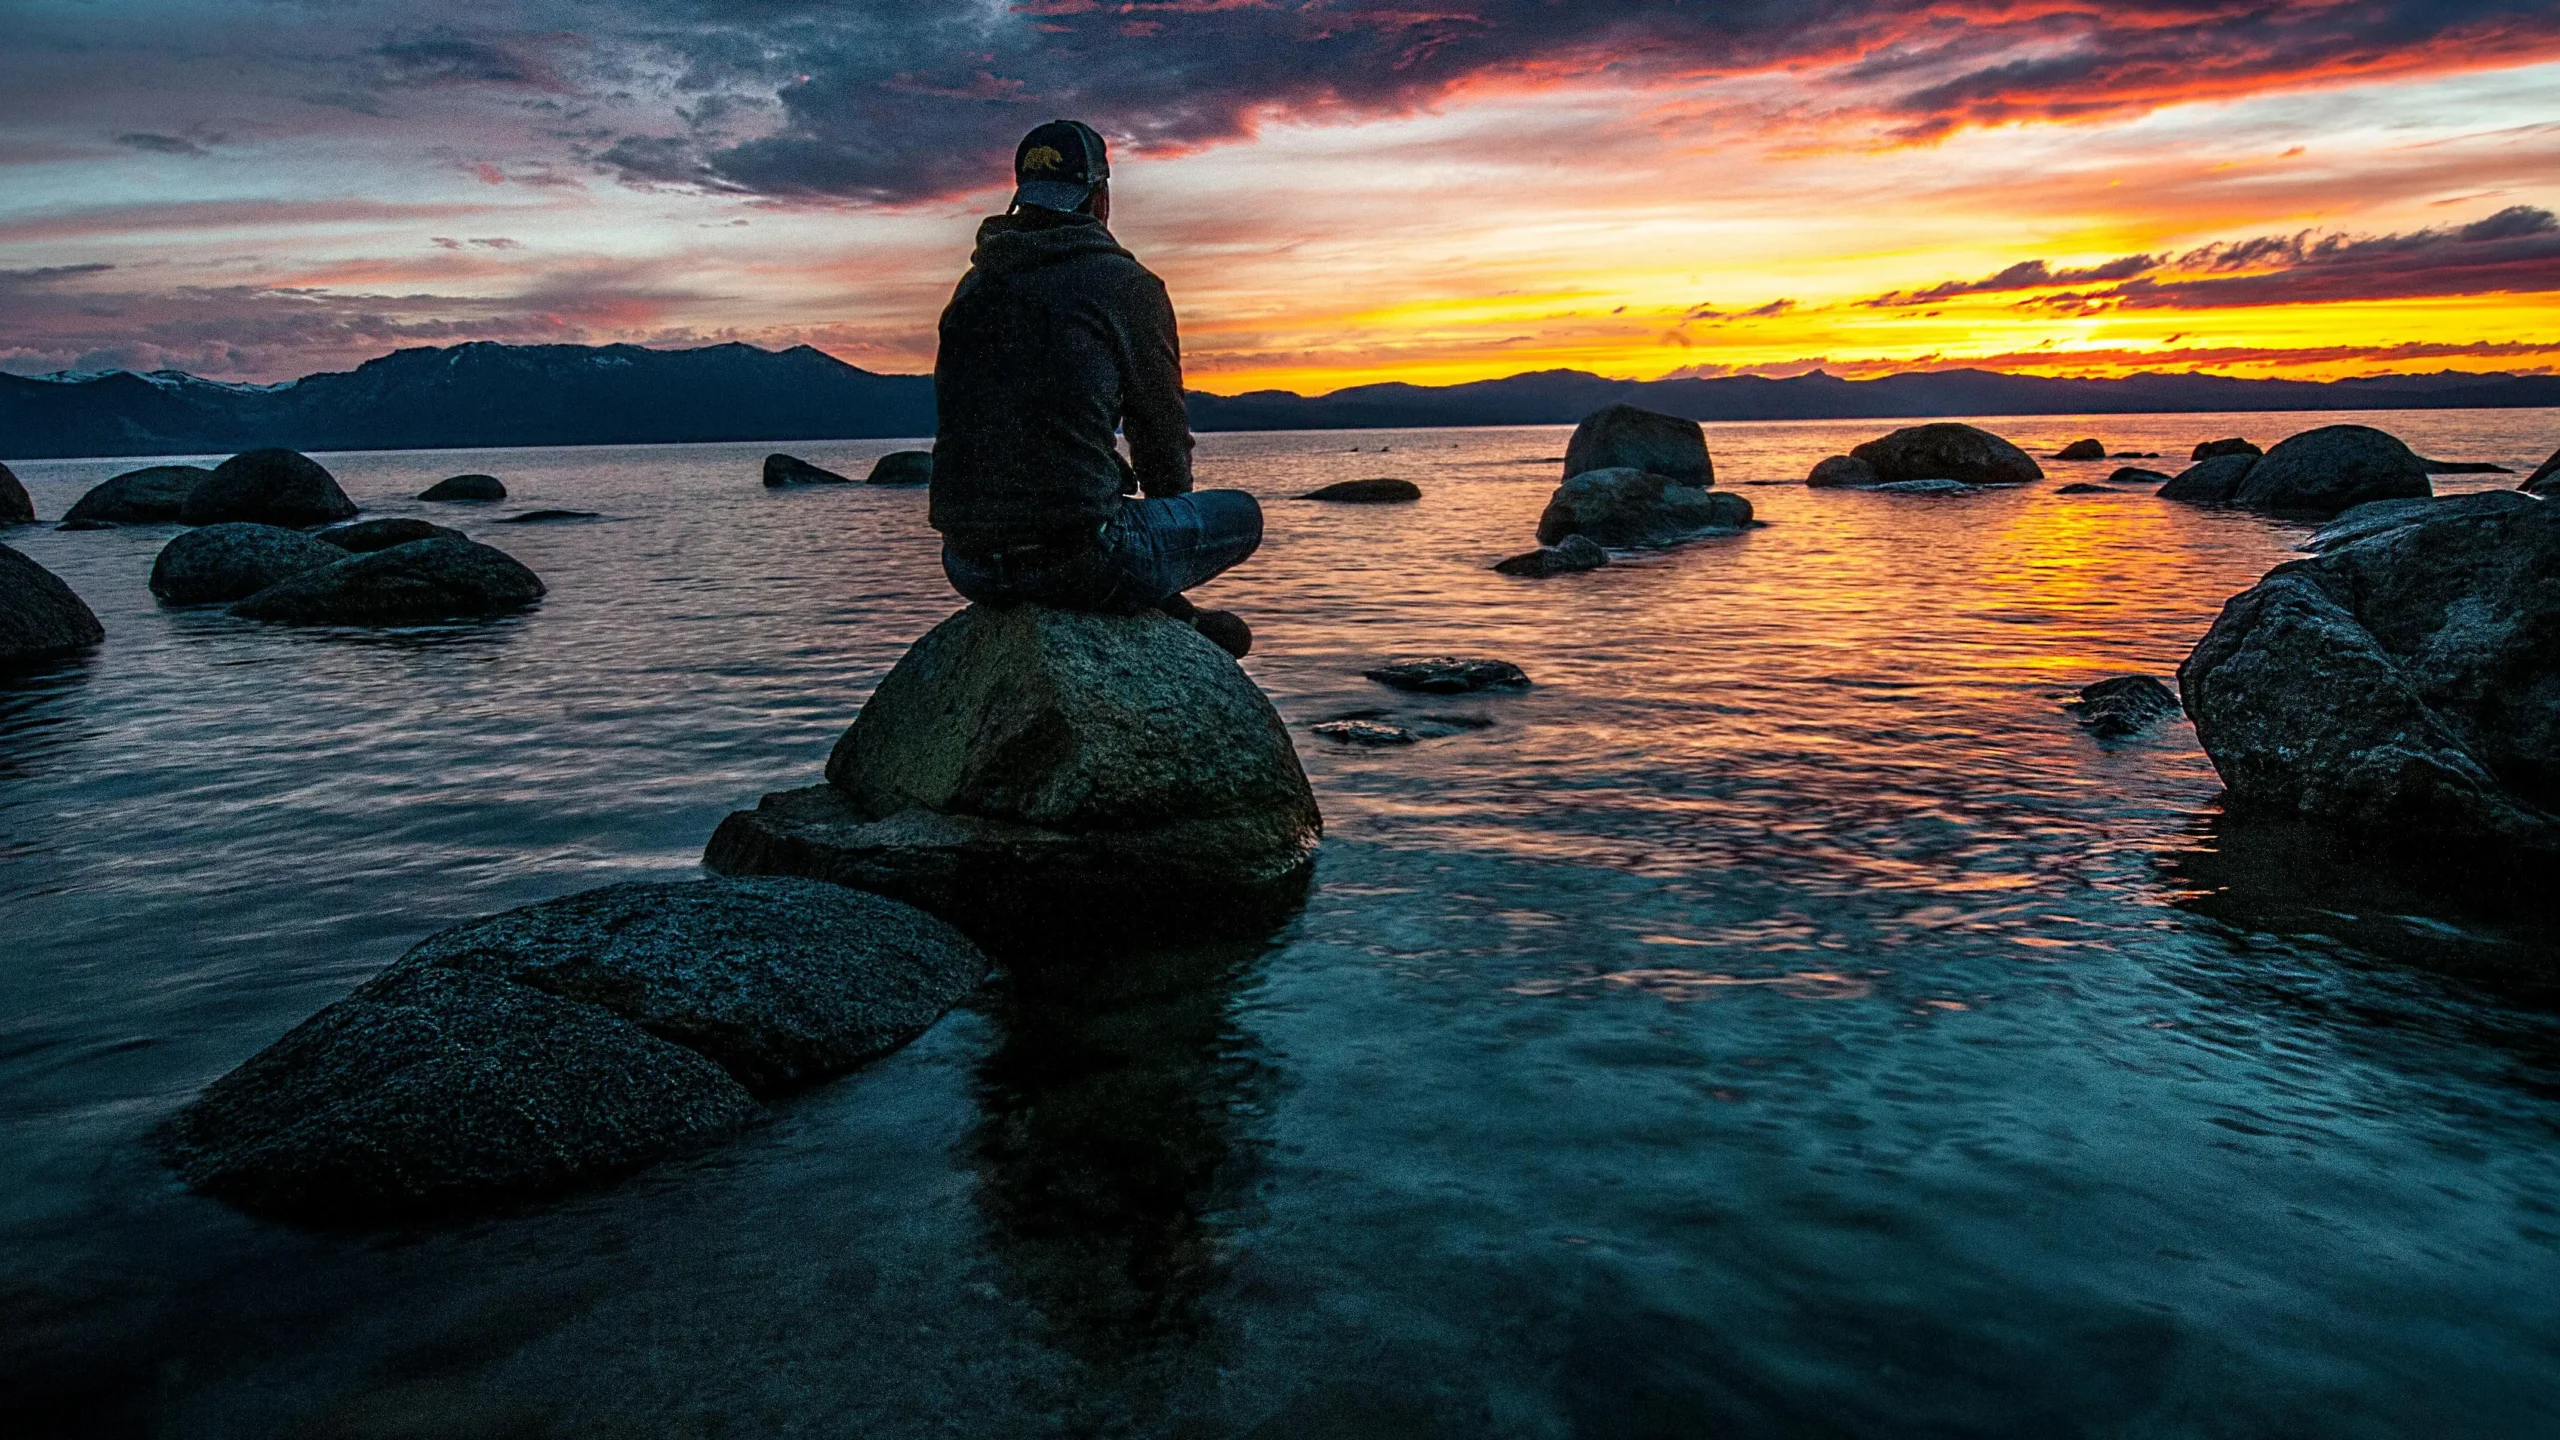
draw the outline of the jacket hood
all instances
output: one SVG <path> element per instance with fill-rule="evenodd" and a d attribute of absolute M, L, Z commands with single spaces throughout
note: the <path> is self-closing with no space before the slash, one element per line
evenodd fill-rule
<path fill-rule="evenodd" d="M 981 225 L 971 263 L 976 269 L 993 274 L 1017 273 L 1079 257 L 1104 253 L 1134 259 L 1094 217 L 1043 212 L 989 216 Z"/>

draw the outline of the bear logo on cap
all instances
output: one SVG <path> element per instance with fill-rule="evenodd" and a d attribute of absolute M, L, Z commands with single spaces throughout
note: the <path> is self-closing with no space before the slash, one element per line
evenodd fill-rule
<path fill-rule="evenodd" d="M 1025 171 L 1051 171 L 1062 167 L 1065 156 L 1055 148 L 1044 145 L 1032 148 L 1022 157 L 1021 168 Z"/>

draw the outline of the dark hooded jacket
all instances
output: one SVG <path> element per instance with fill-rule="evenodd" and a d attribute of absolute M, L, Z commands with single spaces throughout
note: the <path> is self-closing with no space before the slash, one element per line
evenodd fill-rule
<path fill-rule="evenodd" d="M 1118 508 L 1128 472 L 1149 497 L 1186 493 L 1193 485 L 1175 317 L 1164 286 L 1090 216 L 1028 209 L 984 221 L 970 267 L 941 318 L 935 379 L 938 416 L 930 510 L 930 523 L 956 545 L 980 550 L 1071 541 L 1093 534 Z M 1114 440 L 1125 429 L 1131 460 L 1125 468 Z"/>

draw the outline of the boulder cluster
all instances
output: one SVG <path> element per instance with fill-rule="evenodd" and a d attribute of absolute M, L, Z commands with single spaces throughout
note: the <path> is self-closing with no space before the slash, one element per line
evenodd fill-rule
<path fill-rule="evenodd" d="M 851 478 L 789 454 L 777 453 L 766 456 L 762 466 L 762 483 L 770 489 L 814 485 L 852 484 Z M 885 486 L 913 486 L 930 484 L 932 476 L 932 457 L 930 451 L 900 451 L 887 454 L 875 462 L 864 483 Z"/>
<path fill-rule="evenodd" d="M 2160 497 L 2205 506 L 2226 506 L 2286 517 L 2326 518 L 2372 501 L 2425 497 L 2433 494 L 2428 463 L 2387 432 L 2360 425 L 2336 425 L 2297 434 L 2263 453 L 2243 439 L 2213 442 L 2197 447 L 2193 465 L 2158 489 Z"/>
<path fill-rule="evenodd" d="M 496 1210 L 629 1171 L 754 1123 L 766 1099 L 819 1082 L 904 1045 L 981 982 L 988 959 L 948 924 L 883 897 L 786 878 L 616 885 L 520 909 L 441 932 L 211 1085 L 161 1130 L 162 1150 L 190 1187 L 263 1214 L 333 1226 L 429 1221 Z"/>
<path fill-rule="evenodd" d="M 1607 564 L 1607 549 L 1663 548 L 1707 536 L 1736 534 L 1753 523 L 1753 509 L 1744 497 L 1712 489 L 1716 480 L 1702 429 L 1696 422 L 1620 404 L 1605 407 L 1582 420 L 1567 447 L 1563 481 L 1541 513 L 1536 533 L 1541 548 L 1507 558 L 1493 567 L 1503 574 L 1540 577 L 1591 570 Z"/>

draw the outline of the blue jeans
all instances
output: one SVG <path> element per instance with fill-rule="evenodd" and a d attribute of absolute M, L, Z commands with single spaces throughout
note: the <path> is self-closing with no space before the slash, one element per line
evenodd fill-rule
<path fill-rule="evenodd" d="M 1074 610 L 1128 615 L 1153 608 L 1240 563 L 1258 548 L 1264 530 L 1258 501 L 1243 491 L 1205 490 L 1172 497 L 1124 500 L 1118 513 L 1104 525 L 1094 544 L 1079 551 L 1045 548 L 983 554 L 944 547 L 943 564 L 951 584 L 965 599 L 995 605 L 1029 603 Z"/>

